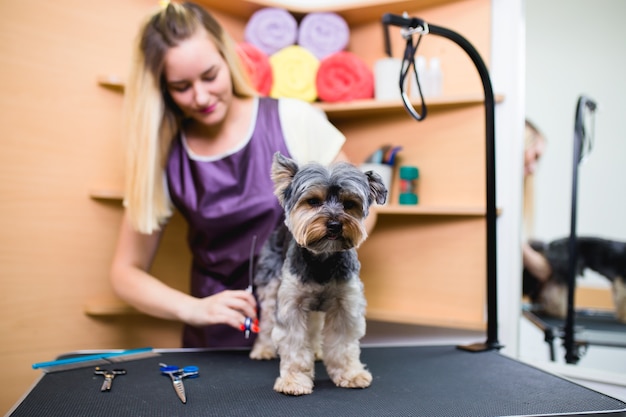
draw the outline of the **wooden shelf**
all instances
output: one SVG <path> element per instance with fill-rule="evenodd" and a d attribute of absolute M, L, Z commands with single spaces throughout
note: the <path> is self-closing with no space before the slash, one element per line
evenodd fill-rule
<path fill-rule="evenodd" d="M 393 205 L 377 206 L 376 210 L 379 215 L 410 215 L 417 216 L 421 215 L 432 216 L 486 216 L 486 210 L 484 207 L 472 206 L 433 206 L 411 205 Z"/>
<path fill-rule="evenodd" d="M 103 296 L 94 298 L 87 301 L 84 306 L 84 312 L 86 315 L 100 317 L 124 315 L 132 315 L 143 314 L 115 296 Z"/>
<path fill-rule="evenodd" d="M 124 81 L 121 77 L 114 75 L 107 75 L 98 77 L 97 81 L 99 85 L 105 88 L 120 92 L 123 92 L 125 87 Z"/>
<path fill-rule="evenodd" d="M 323 102 L 314 102 L 313 105 L 324 111 L 330 119 L 337 120 L 358 117 L 383 116 L 401 111 L 405 111 L 403 102 L 400 100 L 385 100 L 366 99 L 347 102 L 339 102 L 335 103 Z M 485 98 L 482 93 L 460 95 L 435 97 L 425 97 L 424 100 L 429 109 L 439 109 L 452 108 L 483 103 Z M 98 84 L 103 87 L 117 91 L 123 92 L 125 87 L 124 82 L 121 77 L 111 75 L 98 77 Z M 504 100 L 504 95 L 495 95 L 496 104 Z M 418 100 L 412 100 L 412 104 L 418 108 L 420 104 Z"/>
<path fill-rule="evenodd" d="M 366 308 L 366 318 L 369 320 L 373 320 L 385 322 L 402 323 L 416 325 L 432 326 L 471 330 L 484 331 L 486 327 L 486 325 L 482 323 L 477 323 L 473 321 L 464 321 L 456 319 L 452 319 L 427 317 L 417 314 L 398 313 L 392 310 L 386 309 L 380 309 Z"/>
<path fill-rule="evenodd" d="M 486 208 L 479 206 L 439 206 L 417 205 L 408 205 L 391 204 L 376 207 L 377 213 L 381 215 L 424 215 L 447 216 L 482 216 L 486 215 Z M 116 201 L 123 201 L 123 191 L 113 188 L 100 187 L 89 190 L 89 197 L 95 200 Z"/>
<path fill-rule="evenodd" d="M 116 316 L 139 315 L 144 314 L 114 296 L 103 296 L 93 298 L 87 301 L 83 308 L 85 314 L 92 317 L 111 317 Z M 432 318 L 424 318 L 417 316 L 400 315 L 393 312 L 368 309 L 366 315 L 368 319 L 405 323 L 431 325 L 436 325 L 459 328 L 463 328 L 483 330 L 485 325 L 478 325 L 475 323 L 467 323 L 456 320 L 447 320 L 444 318 L 434 324 Z"/>
<path fill-rule="evenodd" d="M 486 216 L 486 211 L 484 207 L 474 206 L 435 206 L 413 205 L 405 205 L 389 204 L 391 205 L 377 206 L 376 210 L 379 215 L 402 215 L 425 216 Z M 95 200 L 112 201 L 123 201 L 123 193 L 121 190 L 101 188 L 89 190 L 89 197 Z"/>
<path fill-rule="evenodd" d="M 388 13 L 401 14 L 405 11 L 411 11 L 443 5 L 460 1 L 461 0 L 365 0 L 342 5 L 331 1 L 322 2 L 311 1 L 309 5 L 287 5 L 279 0 L 232 0 L 228 1 L 218 0 L 202 0 L 198 2 L 211 10 L 222 12 L 232 16 L 247 20 L 256 10 L 267 7 L 281 7 L 287 9 L 297 17 L 313 12 L 333 12 L 342 16 L 350 26 L 381 20 L 383 14 Z"/>
<path fill-rule="evenodd" d="M 89 197 L 95 200 L 116 201 L 122 201 L 124 197 L 124 193 L 122 190 L 111 187 L 110 188 L 106 187 L 99 187 L 97 188 L 93 188 L 88 191 Z"/>
<path fill-rule="evenodd" d="M 336 103 L 318 102 L 314 103 L 315 106 L 321 109 L 327 114 L 328 118 L 333 120 L 346 119 L 361 117 L 384 116 L 393 113 L 406 111 L 402 100 L 379 100 L 370 99 L 366 100 L 357 100 L 349 102 Z M 459 107 L 463 106 L 480 104 L 484 102 L 484 96 L 480 93 L 470 94 L 453 96 L 427 97 L 424 100 L 428 109 L 442 109 Z M 495 102 L 502 102 L 504 99 L 504 95 L 496 95 Z M 412 104 L 419 109 L 420 102 L 416 100 L 412 100 Z"/>

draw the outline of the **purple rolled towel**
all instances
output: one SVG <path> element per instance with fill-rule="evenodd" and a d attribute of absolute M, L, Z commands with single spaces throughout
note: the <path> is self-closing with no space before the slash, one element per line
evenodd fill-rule
<path fill-rule="evenodd" d="M 256 11 L 250 18 L 245 28 L 244 37 L 245 41 L 255 46 L 269 56 L 281 49 L 296 43 L 298 32 L 298 25 L 296 19 L 287 10 L 280 8 L 268 7 Z"/>
<path fill-rule="evenodd" d="M 298 31 L 298 44 L 313 53 L 317 58 L 321 60 L 334 53 L 344 50 L 348 44 L 350 35 L 349 28 L 346 22 L 340 15 L 330 12 L 314 12 L 306 15 L 300 23 Z"/>

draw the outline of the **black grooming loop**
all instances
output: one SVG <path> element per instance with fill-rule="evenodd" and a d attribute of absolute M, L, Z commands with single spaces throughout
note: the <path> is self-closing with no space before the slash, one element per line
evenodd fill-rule
<path fill-rule="evenodd" d="M 402 62 L 399 83 L 401 97 L 405 107 L 411 116 L 418 121 L 422 121 L 426 117 L 427 109 L 424 100 L 418 72 L 415 63 L 415 56 L 423 35 L 429 34 L 429 28 L 427 22 L 421 22 L 421 24 L 415 27 L 403 27 L 400 32 L 402 37 L 406 40 L 406 45 Z M 407 82 L 407 77 L 410 77 L 411 68 L 412 66 L 420 99 L 421 107 L 421 114 L 417 112 L 410 100 L 405 89 Z M 388 43 L 387 47 L 389 55 L 391 54 L 391 48 Z M 413 41 L 414 35 L 418 35 L 414 44 Z M 404 13 L 403 18 L 409 17 Z"/>
<path fill-rule="evenodd" d="M 575 342 L 575 317 L 574 298 L 576 282 L 578 255 L 576 241 L 577 197 L 578 181 L 578 167 L 586 158 L 592 150 L 595 116 L 597 105 L 593 100 L 581 94 L 578 100 L 576 108 L 574 128 L 574 140 L 571 205 L 570 234 L 568 244 L 569 256 L 567 312 L 564 334 L 565 359 L 567 363 L 576 364 L 582 355 L 580 349 L 581 345 Z M 589 136 L 585 126 L 586 122 L 589 122 L 591 129 Z"/>
<path fill-rule="evenodd" d="M 485 120 L 486 126 L 486 203 L 487 269 L 486 289 L 487 293 L 487 340 L 483 343 L 478 343 L 467 346 L 459 346 L 460 349 L 471 351 L 482 351 L 499 349 L 502 347 L 498 340 L 497 283 L 496 219 L 495 144 L 495 101 L 491 82 L 488 70 L 480 55 L 470 42 L 459 34 L 451 30 L 425 22 L 421 19 L 391 14 L 385 14 L 382 18 L 387 56 L 391 56 L 391 44 L 389 38 L 389 25 L 400 27 L 407 38 L 404 60 L 409 62 L 403 62 L 400 78 L 400 89 L 405 107 L 411 116 L 420 121 L 426 117 L 426 107 L 422 97 L 422 111 L 420 115 L 409 102 L 404 89 L 404 81 L 412 64 L 417 78 L 413 57 L 418 46 L 421 36 L 427 34 L 442 36 L 454 42 L 466 52 L 474 64 L 480 76 L 484 93 Z M 411 38 L 416 33 L 420 35 L 414 45 Z"/>

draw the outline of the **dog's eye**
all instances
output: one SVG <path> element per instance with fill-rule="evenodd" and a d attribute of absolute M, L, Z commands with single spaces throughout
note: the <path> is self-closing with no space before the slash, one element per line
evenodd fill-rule
<path fill-rule="evenodd" d="M 356 207 L 356 202 L 355 202 L 351 200 L 347 200 L 343 202 L 343 204 L 344 210 L 348 210 L 352 209 Z"/>
<path fill-rule="evenodd" d="M 308 204 L 312 207 L 318 207 L 322 205 L 322 203 L 321 199 L 317 198 L 309 198 L 307 201 Z"/>

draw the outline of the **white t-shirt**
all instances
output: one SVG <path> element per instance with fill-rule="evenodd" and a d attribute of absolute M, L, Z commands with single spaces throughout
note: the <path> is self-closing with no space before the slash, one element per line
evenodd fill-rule
<path fill-rule="evenodd" d="M 279 103 L 279 115 L 286 144 L 292 156 L 299 164 L 314 161 L 327 165 L 333 161 L 341 150 L 346 140 L 345 136 L 333 125 L 329 122 L 324 112 L 308 103 L 300 100 L 289 98 L 280 98 Z"/>

